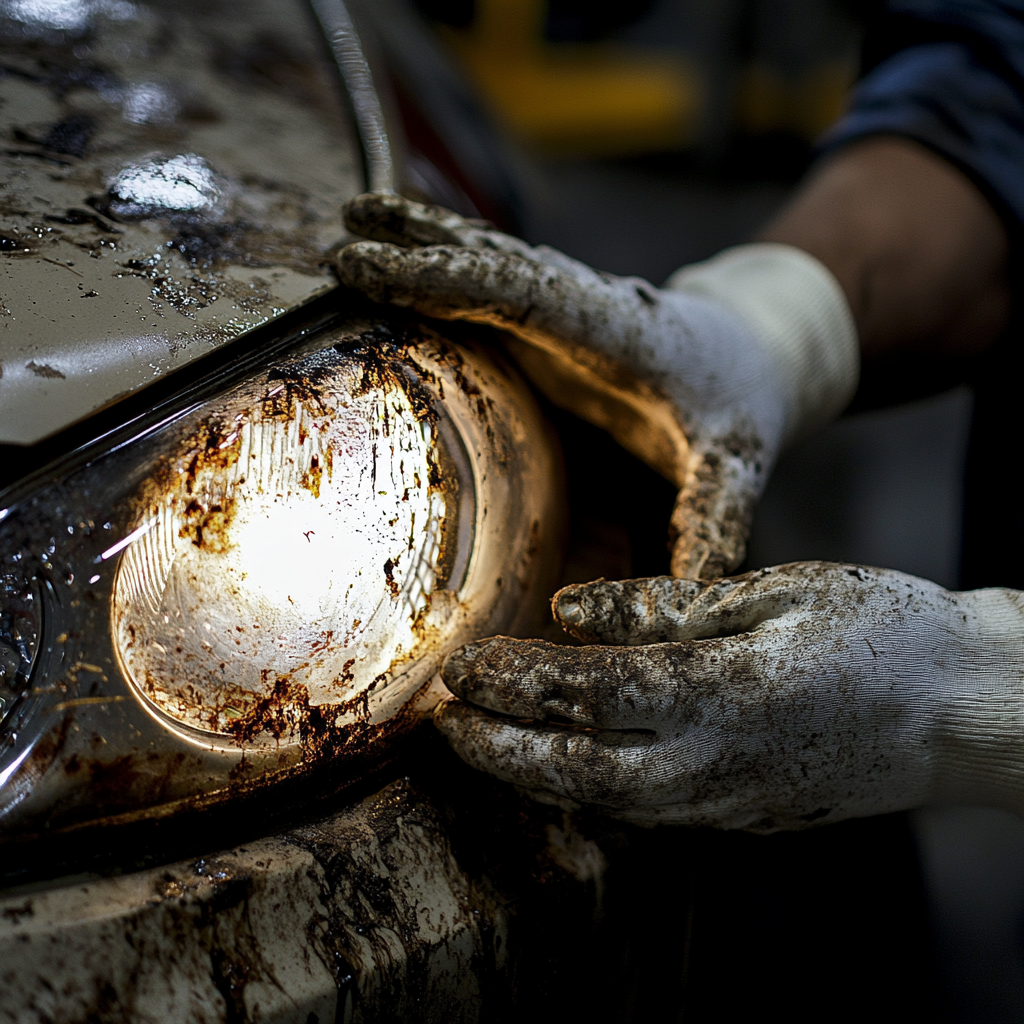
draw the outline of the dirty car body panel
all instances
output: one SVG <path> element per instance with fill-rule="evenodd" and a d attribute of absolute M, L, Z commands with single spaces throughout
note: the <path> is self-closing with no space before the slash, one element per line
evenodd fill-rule
<path fill-rule="evenodd" d="M 0 151 L 3 308 L 0 313 L 0 443 L 32 444 L 332 288 L 329 254 L 345 238 L 337 197 L 360 190 L 363 169 L 341 85 L 307 6 L 299 3 L 33 3 L 12 1 L 0 8 L 4 145 Z"/>

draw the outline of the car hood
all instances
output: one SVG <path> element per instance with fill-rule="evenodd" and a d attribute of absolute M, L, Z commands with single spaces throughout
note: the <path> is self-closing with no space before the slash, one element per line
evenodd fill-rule
<path fill-rule="evenodd" d="M 336 66 L 309 7 L 300 0 L 160 0 L 0 0 L 0 247 L 0 444 L 34 444 L 335 286 L 330 255 L 345 239 L 340 204 L 364 188 L 359 143 Z"/>

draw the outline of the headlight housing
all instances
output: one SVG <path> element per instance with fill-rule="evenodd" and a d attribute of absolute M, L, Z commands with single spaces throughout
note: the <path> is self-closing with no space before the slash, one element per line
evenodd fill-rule
<path fill-rule="evenodd" d="M 424 327 L 408 327 L 398 338 L 382 323 L 347 321 L 319 331 L 264 368 L 221 383 L 214 397 L 185 399 L 76 455 L 1 500 L 0 665 L 5 706 L 0 743 L 0 811 L 6 840 L 214 805 L 328 768 L 344 783 L 383 755 L 416 718 L 414 698 L 428 686 L 445 651 L 477 636 L 531 629 L 553 583 L 561 521 L 556 456 L 531 395 L 513 373 L 472 343 L 454 344 Z"/>

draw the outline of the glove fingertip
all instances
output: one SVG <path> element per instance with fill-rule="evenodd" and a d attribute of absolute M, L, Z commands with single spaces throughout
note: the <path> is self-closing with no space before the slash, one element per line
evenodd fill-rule
<path fill-rule="evenodd" d="M 336 259 L 336 269 L 342 285 L 365 293 L 372 299 L 379 302 L 388 301 L 403 304 L 408 303 L 403 289 L 395 287 L 403 280 L 403 259 L 407 251 L 391 243 L 371 241 L 359 241 L 342 248 Z"/>
<path fill-rule="evenodd" d="M 478 642 L 465 645 L 451 652 L 444 658 L 441 668 L 441 676 L 444 683 L 451 692 L 457 696 L 465 698 L 470 688 L 474 664 L 481 654 L 481 646 Z"/>
<path fill-rule="evenodd" d="M 347 228 L 354 233 L 377 240 L 392 242 L 406 248 L 445 244 L 456 245 L 473 244 L 472 237 L 490 227 L 486 222 L 468 219 L 442 206 L 424 204 L 395 194 L 365 193 L 347 202 L 343 208 L 343 216 Z"/>
<path fill-rule="evenodd" d="M 461 701 L 454 697 L 449 697 L 439 703 L 433 712 L 433 721 L 436 727 L 447 737 L 451 736 L 453 729 L 457 729 L 459 723 L 466 717 L 462 713 L 465 707 Z"/>
<path fill-rule="evenodd" d="M 396 216 L 402 217 L 404 213 L 404 202 L 400 197 L 378 193 L 363 193 L 347 201 L 342 208 L 342 214 L 345 225 L 352 232 L 365 235 L 379 223 L 394 220 Z"/>
<path fill-rule="evenodd" d="M 584 626 L 587 616 L 587 596 L 591 587 L 605 583 L 603 578 L 588 584 L 571 584 L 562 588 L 554 594 L 551 600 L 552 616 L 565 628 L 575 628 Z"/>
<path fill-rule="evenodd" d="M 391 243 L 369 240 L 359 240 L 345 246 L 337 253 L 336 262 L 339 268 L 368 264 L 375 265 L 385 256 L 394 257 L 404 252 L 401 248 Z"/>
<path fill-rule="evenodd" d="M 551 599 L 552 618 L 571 636 L 584 642 L 591 642 L 598 638 L 593 631 L 594 624 L 600 625 L 602 616 L 602 606 L 607 605 L 607 600 L 603 600 L 594 592 L 617 584 L 609 584 L 603 578 L 587 584 L 574 584 L 561 588 Z"/>

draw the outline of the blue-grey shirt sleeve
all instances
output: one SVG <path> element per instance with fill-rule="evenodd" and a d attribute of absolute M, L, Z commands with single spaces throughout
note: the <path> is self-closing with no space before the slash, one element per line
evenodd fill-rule
<path fill-rule="evenodd" d="M 869 31 L 865 48 L 867 67 L 851 98 L 849 110 L 820 142 L 824 152 L 869 135 L 894 134 L 915 140 L 955 163 L 982 189 L 1016 237 L 1024 233 L 1024 0 L 893 0 Z"/>

